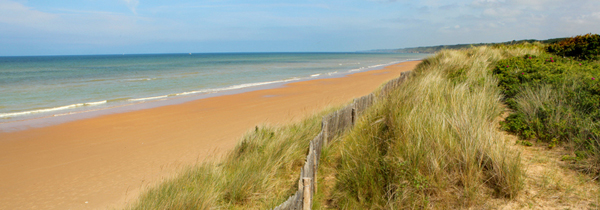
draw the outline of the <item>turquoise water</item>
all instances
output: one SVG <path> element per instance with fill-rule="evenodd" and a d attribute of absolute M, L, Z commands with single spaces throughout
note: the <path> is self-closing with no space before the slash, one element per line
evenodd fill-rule
<path fill-rule="evenodd" d="M 339 75 L 404 61 L 424 58 L 426 54 L 388 54 L 354 53 L 222 53 L 218 54 L 180 54 L 56 56 L 0 57 L 0 123 L 35 118 L 64 115 L 131 104 L 224 91 L 299 80 Z"/>

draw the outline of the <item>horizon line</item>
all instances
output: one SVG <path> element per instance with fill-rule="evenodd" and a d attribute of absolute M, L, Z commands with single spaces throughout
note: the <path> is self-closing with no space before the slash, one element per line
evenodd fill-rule
<path fill-rule="evenodd" d="M 0 55 L 0 57 L 42 57 L 65 56 L 107 56 L 130 55 L 183 55 L 187 54 L 191 55 L 198 54 L 260 54 L 283 53 L 293 54 L 312 53 L 325 53 L 323 54 L 330 53 L 368 53 L 373 54 L 390 53 L 388 52 L 373 52 L 374 50 L 362 50 L 358 51 L 295 51 L 297 52 L 291 51 L 283 51 L 279 52 L 275 51 L 269 52 L 252 52 L 248 51 L 238 52 L 192 52 L 184 53 L 180 52 L 174 53 L 122 53 L 100 54 L 48 54 L 42 55 L 44 54 L 38 55 Z M 397 53 L 400 54 L 407 54 L 405 53 Z"/>

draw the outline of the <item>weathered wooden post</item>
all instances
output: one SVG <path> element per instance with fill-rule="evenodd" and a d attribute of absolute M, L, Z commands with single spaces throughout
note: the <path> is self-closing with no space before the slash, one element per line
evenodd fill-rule
<path fill-rule="evenodd" d="M 298 182 L 298 189 L 300 190 L 302 188 L 303 184 L 303 179 L 302 179 L 304 175 L 304 167 L 302 167 L 300 172 L 300 176 Z"/>
<path fill-rule="evenodd" d="M 318 163 L 317 161 L 317 157 L 316 153 L 313 153 L 313 167 L 314 177 L 313 175 L 314 181 L 314 194 L 318 193 L 317 192 L 317 179 L 318 181 L 317 176 L 317 172 L 318 168 L 317 163 Z"/>
<path fill-rule="evenodd" d="M 328 142 L 329 131 L 328 127 L 329 127 L 328 123 L 330 115 L 327 115 L 323 117 L 322 121 L 322 125 L 323 141 L 323 145 L 325 145 L 326 146 Z"/>
<path fill-rule="evenodd" d="M 305 177 L 307 178 L 303 178 L 304 185 L 303 194 L 303 210 L 310 210 L 312 205 L 311 186 L 311 182 L 312 180 L 313 179 Z"/>
<path fill-rule="evenodd" d="M 356 114 L 357 110 L 356 112 L 357 108 L 355 107 L 357 107 L 356 103 L 353 103 L 353 105 L 351 113 L 351 126 L 354 126 L 355 124 L 357 115 Z"/>

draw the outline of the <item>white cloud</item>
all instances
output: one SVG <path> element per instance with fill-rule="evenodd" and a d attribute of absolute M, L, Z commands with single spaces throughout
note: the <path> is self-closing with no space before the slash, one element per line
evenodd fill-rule
<path fill-rule="evenodd" d="M 27 43 L 36 43 L 52 40 L 52 42 L 75 44 L 79 43 L 92 44 L 114 44 L 143 41 L 157 37 L 156 32 L 159 31 L 172 29 L 172 24 L 151 25 L 158 20 L 150 18 L 140 17 L 127 14 L 99 11 L 59 10 L 53 13 L 37 10 L 15 1 L 5 0 L 0 0 L 0 43 L 10 43 L 16 40 L 28 40 Z M 155 34 L 151 38 L 146 34 Z"/>
<path fill-rule="evenodd" d="M 38 27 L 46 25 L 50 21 L 56 20 L 58 17 L 55 15 L 34 10 L 34 9 L 27 7 L 22 4 L 15 2 L 7 0 L 0 0 L 0 23 L 4 23 L 12 25 L 16 25 L 32 27 Z"/>
<path fill-rule="evenodd" d="M 123 0 L 129 8 L 134 14 L 137 14 L 136 9 L 139 4 L 139 0 Z"/>

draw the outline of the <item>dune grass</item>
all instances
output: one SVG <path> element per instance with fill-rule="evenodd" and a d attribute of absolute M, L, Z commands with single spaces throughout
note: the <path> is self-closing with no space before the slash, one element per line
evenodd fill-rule
<path fill-rule="evenodd" d="M 298 174 L 302 165 L 307 152 L 309 143 L 321 130 L 321 117 L 334 109 L 330 109 L 306 119 L 301 122 L 284 126 L 271 126 L 258 127 L 244 136 L 238 145 L 219 162 L 207 162 L 188 168 L 172 179 L 150 189 L 143 193 L 137 202 L 131 204 L 127 209 L 246 209 L 265 209 L 279 205 L 297 189 Z"/>
<path fill-rule="evenodd" d="M 417 68 L 412 76 L 387 98 L 371 107 L 348 134 L 337 141 L 324 154 L 321 172 L 324 177 L 319 183 L 328 184 L 317 198 L 317 203 L 326 203 L 321 208 L 352 209 L 378 209 L 465 208 L 479 205 L 490 197 L 515 197 L 522 189 L 523 170 L 519 154 L 509 149 L 503 135 L 498 128 L 499 117 L 503 111 L 501 90 L 497 86 L 498 82 L 492 75 L 490 69 L 500 59 L 518 55 L 539 53 L 539 47 L 534 45 L 519 46 L 481 47 L 458 51 L 443 51 L 425 60 Z"/>

